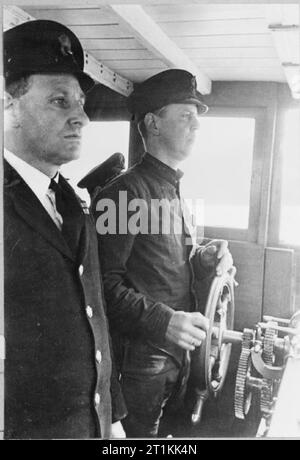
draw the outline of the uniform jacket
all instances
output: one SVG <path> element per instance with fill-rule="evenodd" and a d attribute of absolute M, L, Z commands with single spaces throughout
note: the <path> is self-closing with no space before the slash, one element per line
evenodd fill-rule
<path fill-rule="evenodd" d="M 63 236 L 32 191 L 11 166 L 5 162 L 4 207 L 5 253 L 5 328 L 6 346 L 5 377 L 5 438 L 70 438 L 109 437 L 112 417 L 111 392 L 114 403 L 114 420 L 124 417 L 123 401 L 116 381 L 111 385 L 111 362 L 108 331 L 103 301 L 94 223 L 67 182 L 61 178 L 61 185 L 69 195 L 68 204 L 73 216 L 72 231 L 78 250 L 72 253 Z"/>
<path fill-rule="evenodd" d="M 108 185 L 94 198 L 92 207 L 95 214 L 101 255 L 104 285 L 110 323 L 115 341 L 120 333 L 128 339 L 129 346 L 132 350 L 124 355 L 142 352 L 144 356 L 148 354 L 157 355 L 158 350 L 175 358 L 178 363 L 182 363 L 183 351 L 179 346 L 166 341 L 165 336 L 168 325 L 174 310 L 195 311 L 199 306 L 193 294 L 194 274 L 191 261 L 201 249 L 192 246 L 190 237 L 188 217 L 181 207 L 179 187 L 180 174 L 152 156 L 146 153 L 141 161 Z M 124 214 L 130 202 L 140 198 L 148 205 L 148 226 L 143 233 L 135 235 L 125 230 Z M 164 199 L 173 203 L 171 220 L 179 222 L 180 232 L 170 231 L 164 231 L 159 217 L 159 230 L 156 234 L 151 231 L 152 218 L 154 213 L 150 210 L 152 199 L 159 200 Z M 111 199 L 116 205 L 116 234 L 100 234 L 102 199 Z M 208 275 L 199 265 L 199 256 L 198 259 L 197 277 L 202 279 Z M 126 218 L 128 224 L 135 212 L 128 212 Z M 126 195 L 119 194 L 125 191 Z"/>

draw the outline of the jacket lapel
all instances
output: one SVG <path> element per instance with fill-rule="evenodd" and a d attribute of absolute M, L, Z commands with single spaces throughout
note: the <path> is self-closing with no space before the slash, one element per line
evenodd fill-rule
<path fill-rule="evenodd" d="M 27 223 L 31 228 L 41 234 L 49 243 L 66 256 L 73 260 L 74 260 L 74 255 L 73 255 L 61 233 L 36 196 L 15 170 L 5 161 L 4 164 L 4 183 L 5 191 L 11 199 L 16 211 Z"/>

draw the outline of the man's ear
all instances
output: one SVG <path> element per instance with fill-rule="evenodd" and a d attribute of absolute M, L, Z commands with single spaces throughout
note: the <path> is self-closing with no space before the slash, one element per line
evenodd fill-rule
<path fill-rule="evenodd" d="M 159 133 L 159 128 L 156 115 L 150 112 L 145 115 L 144 122 L 147 129 L 150 132 L 154 135 L 158 135 Z"/>
<path fill-rule="evenodd" d="M 13 97 L 6 91 L 4 91 L 4 110 L 8 110 L 10 108 L 13 103 Z"/>
<path fill-rule="evenodd" d="M 5 91 L 4 94 L 4 108 L 5 120 L 10 124 L 6 125 L 12 127 L 17 127 L 20 125 L 19 120 L 19 115 L 18 106 L 19 102 L 18 99 L 13 97 L 12 95 Z"/>

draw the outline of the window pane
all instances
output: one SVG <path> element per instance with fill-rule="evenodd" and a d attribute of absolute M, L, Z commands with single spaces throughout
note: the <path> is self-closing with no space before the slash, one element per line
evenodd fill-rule
<path fill-rule="evenodd" d="M 115 152 L 121 152 L 125 157 L 127 168 L 128 160 L 129 136 L 130 123 L 126 121 L 116 122 L 107 121 L 105 122 L 90 122 L 83 130 L 83 142 L 81 155 L 79 159 L 68 164 L 62 167 L 62 172 L 64 176 L 70 179 L 70 183 L 81 197 L 89 202 L 89 196 L 87 191 L 75 186 L 83 176 L 84 177 L 90 170 L 104 161 Z"/>
<path fill-rule="evenodd" d="M 295 109 L 287 111 L 284 122 L 284 137 L 282 140 L 283 158 L 282 169 L 282 185 L 280 221 L 280 231 L 279 236 L 280 242 L 289 244 L 300 245 L 300 111 Z"/>
<path fill-rule="evenodd" d="M 255 118 L 223 117 L 201 117 L 199 132 L 194 150 L 190 157 L 182 165 L 182 169 L 185 173 L 182 182 L 182 190 L 185 197 L 193 200 L 204 199 L 204 226 L 247 229 L 248 227 L 252 162 L 255 126 Z"/>

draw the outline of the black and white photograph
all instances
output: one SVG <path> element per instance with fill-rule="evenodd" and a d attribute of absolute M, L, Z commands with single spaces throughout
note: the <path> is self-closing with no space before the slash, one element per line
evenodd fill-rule
<path fill-rule="evenodd" d="M 102 0 L 15 0 L 2 2 L 1 66 L 2 156 L 1 166 L 0 295 L 0 440 L 96 440 L 99 455 L 119 455 L 132 458 L 150 455 L 200 455 L 202 440 L 300 440 L 300 1 Z"/>

